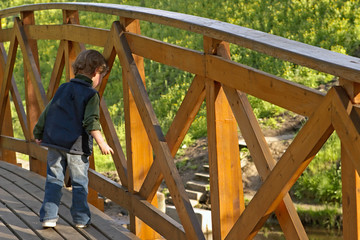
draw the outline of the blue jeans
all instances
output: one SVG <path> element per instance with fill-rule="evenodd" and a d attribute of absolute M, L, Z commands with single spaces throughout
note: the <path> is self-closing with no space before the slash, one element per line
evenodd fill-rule
<path fill-rule="evenodd" d="M 49 148 L 47 158 L 47 176 L 46 180 L 44 201 L 40 210 L 40 222 L 58 218 L 58 212 L 60 201 L 62 195 L 61 191 L 64 183 L 64 178 L 66 169 L 68 166 L 72 183 L 72 205 L 70 211 L 75 224 L 90 224 L 90 212 L 87 201 L 88 189 L 88 175 L 89 161 L 88 156 L 70 154 L 64 151 Z"/>

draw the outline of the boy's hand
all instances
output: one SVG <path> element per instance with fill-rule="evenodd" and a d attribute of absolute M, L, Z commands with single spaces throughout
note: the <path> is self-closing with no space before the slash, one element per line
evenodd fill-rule
<path fill-rule="evenodd" d="M 107 155 L 111 153 L 111 154 L 115 154 L 114 153 L 113 149 L 107 144 L 105 142 L 103 145 L 99 145 L 99 147 L 101 151 L 101 152 L 103 155 Z"/>
<path fill-rule="evenodd" d="M 40 139 L 35 139 L 35 141 L 39 146 L 41 144 L 42 140 Z"/>
<path fill-rule="evenodd" d="M 109 153 L 114 154 L 114 152 L 112 148 L 106 143 L 102 136 L 100 131 L 98 130 L 94 130 L 90 132 L 91 134 L 94 138 L 97 143 L 98 144 L 102 154 L 104 155 L 111 154 Z"/>

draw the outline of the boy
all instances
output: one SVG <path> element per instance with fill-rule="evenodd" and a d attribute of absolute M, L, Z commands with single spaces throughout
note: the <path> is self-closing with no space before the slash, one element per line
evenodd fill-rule
<path fill-rule="evenodd" d="M 87 202 L 89 157 L 92 153 L 93 137 L 99 146 L 102 154 L 113 154 L 113 149 L 106 143 L 101 134 L 101 129 L 99 121 L 99 105 L 100 101 L 98 93 L 95 89 L 100 83 L 103 77 L 108 70 L 106 61 L 100 53 L 94 50 L 87 50 L 80 53 L 72 66 L 76 77 L 69 82 L 62 84 L 41 115 L 33 131 L 36 143 L 41 144 L 48 147 L 47 164 L 47 176 L 46 180 L 44 201 L 40 210 L 40 219 L 43 227 L 55 227 L 58 219 L 58 210 L 62 194 L 61 191 L 63 184 L 66 167 L 68 166 L 72 183 L 72 205 L 70 210 L 75 226 L 82 229 L 90 224 L 90 211 Z"/>

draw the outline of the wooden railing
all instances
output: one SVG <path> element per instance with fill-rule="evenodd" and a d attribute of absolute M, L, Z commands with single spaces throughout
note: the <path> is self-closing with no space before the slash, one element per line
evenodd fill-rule
<path fill-rule="evenodd" d="M 103 53 L 111 67 L 116 57 L 120 59 L 123 74 L 124 106 L 126 129 L 126 158 L 105 103 L 101 100 L 101 122 L 106 139 L 115 151 L 113 158 L 122 185 L 115 183 L 93 170 L 89 171 L 90 187 L 128 210 L 131 216 L 131 230 L 143 239 L 153 239 L 162 236 L 168 239 L 205 239 L 174 163 L 173 158 L 202 103 L 206 99 L 213 239 L 251 239 L 257 233 L 271 213 L 274 211 L 287 239 L 308 239 L 288 192 L 297 179 L 335 129 L 342 143 L 343 233 L 344 239 L 359 239 L 359 218 L 360 124 L 359 96 L 360 86 L 360 60 L 355 58 L 261 32 L 209 19 L 166 11 L 121 5 L 86 3 L 50 3 L 23 6 L 0 10 L 0 18 L 15 16 L 13 28 L 0 30 L 0 76 L 1 80 L 0 113 L 2 160 L 16 163 L 14 151 L 30 155 L 30 170 L 45 175 L 46 149 L 36 145 L 33 140 L 32 130 L 41 111 L 54 94 L 59 84 L 64 68 L 67 81 L 73 76 L 70 65 L 86 44 L 103 47 Z M 166 135 L 162 131 L 144 86 L 144 74 L 143 57 L 195 74 L 193 81 Z M 325 94 L 315 90 L 233 61 L 230 57 L 229 43 L 237 45 L 339 77 L 339 86 L 335 86 Z M 246 93 L 309 118 L 278 162 L 274 160 L 249 103 Z M 147 21 L 197 33 L 203 36 L 204 51 L 197 51 L 141 36 L 139 21 Z M 263 183 L 254 197 L 245 208 L 238 146 L 237 127 L 241 130 Z M 43 87 L 40 74 L 37 41 L 43 39 L 60 40 L 51 78 L 47 92 Z M 156 208 L 156 192 L 164 178 L 181 221 L 181 225 Z M 119 16 L 119 20 L 109 24 L 108 29 L 93 28 L 80 25 L 78 13 L 86 11 Z M 18 47 L 22 50 L 25 79 L 26 112 L 12 73 Z M 63 13 L 63 25 L 35 25 L 34 11 L 40 11 L 60 8 Z M 13 138 L 9 92 L 12 97 L 23 132 L 25 140 Z M 100 95 L 104 93 L 108 74 L 99 89 Z M 7 53 L 4 47 L 3 42 L 10 42 Z M 91 201 L 96 204 L 96 197 Z"/>

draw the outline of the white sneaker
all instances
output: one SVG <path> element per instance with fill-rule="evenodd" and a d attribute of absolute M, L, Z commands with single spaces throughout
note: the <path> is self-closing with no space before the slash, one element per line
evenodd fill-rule
<path fill-rule="evenodd" d="M 42 226 L 42 227 L 46 228 L 50 228 L 51 226 L 51 228 L 56 227 L 56 225 L 57 219 L 49 219 L 51 220 L 47 220 L 43 221 Z"/>
<path fill-rule="evenodd" d="M 76 224 L 75 227 L 78 228 L 84 228 L 88 227 L 88 224 Z"/>

